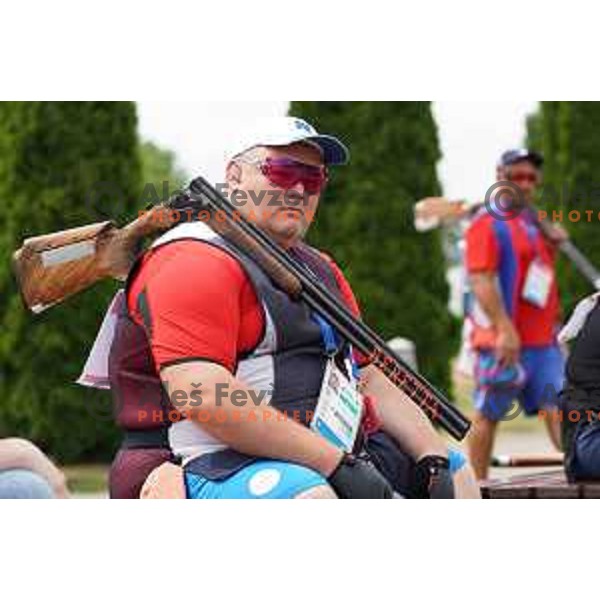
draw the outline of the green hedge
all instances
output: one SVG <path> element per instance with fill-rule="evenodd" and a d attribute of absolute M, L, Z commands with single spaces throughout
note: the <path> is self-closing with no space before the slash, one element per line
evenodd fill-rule
<path fill-rule="evenodd" d="M 106 306 L 116 286 L 107 281 L 36 318 L 24 311 L 11 270 L 10 256 L 25 238 L 98 221 L 110 216 L 118 219 L 135 214 L 140 192 L 140 169 L 137 146 L 137 121 L 135 105 L 129 102 L 2 102 L 0 106 L 0 196 L 2 203 L 0 234 L 0 320 L 0 435 L 18 435 L 31 439 L 63 461 L 108 459 L 114 449 L 117 433 L 110 417 L 111 407 L 109 394 L 88 392 L 73 383 L 80 372 Z M 101 197 L 91 191 L 103 188 L 108 191 Z"/>
<path fill-rule="evenodd" d="M 352 156 L 350 165 L 333 169 L 331 184 L 323 199 L 316 224 L 310 234 L 310 241 L 316 246 L 331 252 L 347 275 L 362 305 L 365 320 L 387 338 L 400 335 L 416 341 L 420 370 L 440 388 L 448 390 L 450 386 L 450 360 L 456 350 L 457 327 L 447 311 L 448 291 L 440 236 L 438 232 L 422 234 L 416 232 L 413 225 L 413 204 L 421 197 L 440 193 L 435 167 L 440 157 L 436 127 L 429 102 L 293 102 L 289 114 L 305 118 L 319 130 L 336 134 L 349 146 Z"/>

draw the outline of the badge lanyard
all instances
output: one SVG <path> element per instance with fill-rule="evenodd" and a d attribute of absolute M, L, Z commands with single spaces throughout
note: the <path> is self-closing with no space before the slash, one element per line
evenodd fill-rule
<path fill-rule="evenodd" d="M 319 326 L 326 353 L 328 357 L 333 358 L 337 355 L 342 345 L 338 334 L 332 326 L 322 317 L 316 313 L 313 313 L 313 318 Z M 352 347 L 348 344 L 348 352 L 345 361 L 348 368 L 348 374 L 351 375 L 355 382 L 359 380 L 359 369 L 353 356 Z"/>
<path fill-rule="evenodd" d="M 342 345 L 337 333 L 331 325 L 319 314 L 313 312 L 312 316 L 319 326 L 326 353 L 330 359 L 334 359 L 338 353 Z M 360 375 L 358 366 L 355 361 L 353 355 L 352 346 L 348 343 L 348 353 L 344 361 L 347 369 L 347 373 L 355 382 L 359 381 Z M 313 270 L 307 265 L 305 265 L 307 269 L 315 278 L 317 277 Z"/>
<path fill-rule="evenodd" d="M 319 326 L 327 356 L 327 360 L 320 392 L 310 427 L 334 445 L 342 449 L 346 452 L 352 452 L 356 445 L 365 409 L 364 399 L 358 388 L 358 369 L 352 356 L 352 350 L 350 346 L 344 358 L 345 367 L 340 368 L 336 363 L 336 358 L 341 357 L 342 344 L 338 334 L 330 324 L 319 315 L 313 313 L 313 318 Z"/>
<path fill-rule="evenodd" d="M 540 233 L 533 223 L 525 221 L 520 221 L 520 226 L 524 227 L 530 244 L 533 247 L 534 255 L 533 259 L 528 267 L 521 294 L 524 299 L 539 308 L 545 308 L 547 304 L 551 288 L 552 280 L 553 276 L 549 267 L 542 259 L 538 245 Z"/>

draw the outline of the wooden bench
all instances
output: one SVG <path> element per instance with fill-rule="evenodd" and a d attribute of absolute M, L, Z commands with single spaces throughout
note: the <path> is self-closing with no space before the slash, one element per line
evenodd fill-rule
<path fill-rule="evenodd" d="M 600 482 L 571 484 L 567 483 L 565 475 L 563 470 L 534 474 L 514 476 L 508 478 L 491 480 L 484 483 L 482 487 L 482 495 L 484 499 L 583 499 L 600 498 Z"/>

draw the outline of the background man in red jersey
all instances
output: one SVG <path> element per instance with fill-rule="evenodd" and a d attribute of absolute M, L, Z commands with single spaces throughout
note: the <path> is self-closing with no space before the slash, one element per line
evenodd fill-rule
<path fill-rule="evenodd" d="M 564 359 L 556 341 L 560 312 L 555 266 L 556 244 L 566 237 L 563 229 L 554 227 L 552 240 L 545 238 L 536 227 L 528 210 L 541 179 L 543 160 L 539 154 L 525 150 L 511 150 L 503 154 L 498 166 L 498 181 L 508 181 L 516 186 L 510 190 L 511 203 L 497 195 L 498 201 L 481 209 L 474 218 L 466 234 L 466 265 L 469 273 L 474 303 L 468 310 L 473 324 L 472 343 L 477 353 L 475 403 L 475 414 L 470 441 L 471 462 L 479 479 L 486 479 L 497 423 L 505 416 L 514 399 L 518 399 L 527 415 L 534 415 L 543 408 L 547 413 L 546 423 L 553 443 L 558 447 L 560 424 L 552 415 L 556 409 L 558 392 L 563 388 Z"/>

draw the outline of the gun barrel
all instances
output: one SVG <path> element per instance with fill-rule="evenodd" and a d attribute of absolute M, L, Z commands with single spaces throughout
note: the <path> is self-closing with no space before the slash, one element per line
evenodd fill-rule
<path fill-rule="evenodd" d="M 270 261 L 274 260 L 278 267 L 276 271 L 270 273 L 277 281 L 282 272 L 288 275 L 287 280 L 279 281 L 285 290 L 290 281 L 289 274 L 293 277 L 294 285 L 293 294 L 300 290 L 300 297 L 307 305 L 326 319 L 352 344 L 360 351 L 371 358 L 387 377 L 427 414 L 432 421 L 438 424 L 456 439 L 463 440 L 470 428 L 471 422 L 437 389 L 393 352 L 382 338 L 360 320 L 355 318 L 339 301 L 312 273 L 282 250 L 262 231 L 236 213 L 230 203 L 204 179 L 198 178 L 191 183 L 190 192 L 192 200 L 209 207 L 213 210 L 225 213 L 230 223 L 245 235 L 237 240 L 248 247 L 252 253 L 263 251 L 260 260 L 265 257 Z M 216 218 L 210 225 L 223 230 Z"/>

